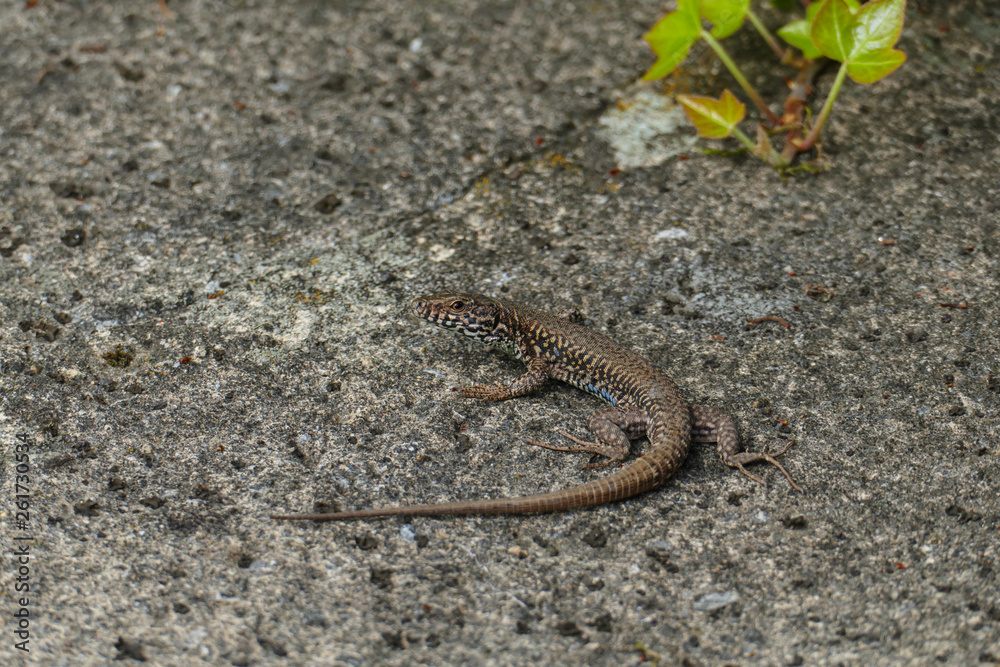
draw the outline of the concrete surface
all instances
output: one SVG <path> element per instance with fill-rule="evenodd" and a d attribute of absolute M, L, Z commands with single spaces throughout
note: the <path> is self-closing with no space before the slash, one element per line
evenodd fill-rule
<path fill-rule="evenodd" d="M 1000 193 L 1000 6 L 995 2 L 911 2 L 901 46 L 910 59 L 896 74 L 873 86 L 846 85 L 825 137 L 828 171 L 784 180 L 748 157 L 720 158 L 693 152 L 617 172 L 611 116 L 661 88 L 634 83 L 653 59 L 639 37 L 668 6 L 658 2 L 170 2 L 170 17 L 153 2 L 18 2 L 0 7 L 0 437 L 3 448 L 2 660 L 61 666 L 145 661 L 158 665 L 627 665 L 640 663 L 704 665 L 963 665 L 1000 663 L 1000 425 Z M 524 446 L 523 437 L 555 439 L 553 427 L 582 432 L 597 400 L 565 386 L 497 406 L 458 400 L 448 387 L 518 374 L 518 364 L 409 318 L 408 299 L 445 287 L 497 294 L 556 311 L 578 306 L 588 323 L 667 368 L 693 401 L 713 403 L 738 417 L 750 448 L 798 441 L 783 460 L 806 490 L 795 494 L 774 470 L 760 469 L 766 489 L 721 466 L 710 447 L 697 447 L 677 477 L 643 497 L 598 509 L 532 517 L 393 520 L 318 526 L 272 522 L 267 513 L 520 494 L 571 485 L 603 473 L 578 470 L 584 458 Z M 781 94 L 766 48 L 747 31 L 729 43 L 767 95 Z M 733 85 L 711 56 L 699 48 L 674 85 L 700 93 Z M 28 548 L 30 655 L 16 651 L 18 548 Z M 17 524 L 16 445 L 28 442 L 27 523 Z M 774 315 L 792 324 L 747 326 L 748 319 Z"/>

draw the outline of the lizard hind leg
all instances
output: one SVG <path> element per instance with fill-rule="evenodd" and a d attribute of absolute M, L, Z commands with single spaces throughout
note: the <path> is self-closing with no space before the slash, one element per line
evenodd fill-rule
<path fill-rule="evenodd" d="M 712 409 L 702 406 L 692 406 L 690 409 L 692 417 L 692 439 L 696 442 L 716 442 L 719 458 L 725 465 L 737 469 L 747 477 L 765 486 L 767 485 L 762 479 L 746 470 L 745 465 L 750 463 L 765 462 L 777 468 L 785 477 L 795 490 L 801 490 L 800 486 L 796 484 L 790 475 L 775 457 L 783 455 L 794 441 L 788 443 L 778 452 L 772 455 L 766 449 L 762 452 L 739 452 L 739 437 L 735 422 L 731 417 Z"/>
<path fill-rule="evenodd" d="M 645 433 L 646 425 L 645 413 L 640 411 L 624 412 L 612 409 L 598 411 L 592 414 L 588 428 L 593 432 L 599 442 L 591 442 L 585 441 L 561 430 L 555 430 L 556 433 L 574 442 L 577 446 L 560 446 L 547 444 L 532 440 L 525 440 L 528 444 L 556 451 L 567 452 L 585 452 L 604 457 L 605 461 L 592 462 L 584 465 L 583 469 L 604 467 L 621 463 L 629 454 L 629 439 L 640 437 Z"/>

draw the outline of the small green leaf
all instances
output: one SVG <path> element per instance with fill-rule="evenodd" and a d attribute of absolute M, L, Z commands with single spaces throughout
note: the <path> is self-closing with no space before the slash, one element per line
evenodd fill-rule
<path fill-rule="evenodd" d="M 686 57 L 691 47 L 698 38 L 701 27 L 701 20 L 697 12 L 697 0 L 678 0 L 678 9 L 666 15 L 649 30 L 643 37 L 657 56 L 657 61 L 643 77 L 643 81 L 659 79 L 671 73 Z"/>
<path fill-rule="evenodd" d="M 777 30 L 777 34 L 788 43 L 802 52 L 804 57 L 810 59 L 816 59 L 823 55 L 812 42 L 810 35 L 811 22 L 805 18 L 788 24 Z"/>
<path fill-rule="evenodd" d="M 862 84 L 870 84 L 886 76 L 902 65 L 906 59 L 906 53 L 895 49 L 885 49 L 879 51 L 863 54 L 853 60 L 848 67 L 848 75 L 855 81 Z"/>
<path fill-rule="evenodd" d="M 771 4 L 776 8 L 783 11 L 789 11 L 792 9 L 794 0 L 771 0 Z"/>
<path fill-rule="evenodd" d="M 712 23 L 711 35 L 718 39 L 726 38 L 742 26 L 745 17 L 749 9 L 749 0 L 700 0 L 699 11 L 702 17 Z"/>
<path fill-rule="evenodd" d="M 806 20 L 811 24 L 819 10 L 824 4 L 823 0 L 819 0 L 811 3 L 807 8 L 806 13 Z M 852 11 L 856 11 L 857 6 L 856 0 L 848 0 L 848 5 L 852 7 Z M 854 5 L 851 4 L 853 1 Z"/>
<path fill-rule="evenodd" d="M 727 88 L 718 100 L 710 97 L 678 95 L 677 98 L 689 119 L 697 128 L 699 136 L 707 138 L 718 139 L 728 137 L 745 115 L 745 107 Z"/>
<path fill-rule="evenodd" d="M 811 3 L 807 8 L 805 20 L 795 21 L 778 30 L 778 34 L 787 42 L 801 51 L 807 59 L 816 59 L 824 54 L 813 44 L 810 34 L 813 19 L 823 4 L 822 0 Z"/>
<path fill-rule="evenodd" d="M 905 61 L 905 53 L 891 48 L 898 40 L 902 30 L 905 5 L 905 0 L 874 0 L 863 6 L 858 5 L 856 0 L 825 0 L 814 18 L 810 34 L 813 42 L 824 55 L 847 65 L 848 76 L 860 83 L 872 83 L 891 73 Z"/>
<path fill-rule="evenodd" d="M 829 58 L 842 62 L 846 62 L 850 58 L 851 40 L 850 28 L 854 20 L 854 15 L 843 0 L 825 0 L 813 20 L 810 31 L 812 40 L 819 50 Z"/>

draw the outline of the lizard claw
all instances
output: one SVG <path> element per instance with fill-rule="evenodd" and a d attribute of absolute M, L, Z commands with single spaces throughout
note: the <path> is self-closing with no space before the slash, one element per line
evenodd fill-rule
<path fill-rule="evenodd" d="M 743 452 L 728 456 L 724 461 L 728 466 L 736 468 L 749 478 L 765 486 L 767 485 L 762 479 L 749 472 L 744 468 L 744 464 L 747 464 L 762 461 L 770 464 L 777 468 L 785 477 L 794 490 L 802 491 L 802 489 L 792 478 L 786 470 L 775 457 L 783 455 L 791 446 L 795 444 L 795 441 L 789 441 L 780 451 L 773 455 L 768 452 L 767 447 L 761 452 Z"/>

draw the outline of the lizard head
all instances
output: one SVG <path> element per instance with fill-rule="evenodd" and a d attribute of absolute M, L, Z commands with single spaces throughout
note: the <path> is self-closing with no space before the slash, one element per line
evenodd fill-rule
<path fill-rule="evenodd" d="M 413 300 L 411 310 L 416 316 L 438 326 L 458 332 L 470 337 L 489 343 L 495 336 L 503 307 L 497 300 L 479 294 L 450 292 L 445 292 Z"/>

